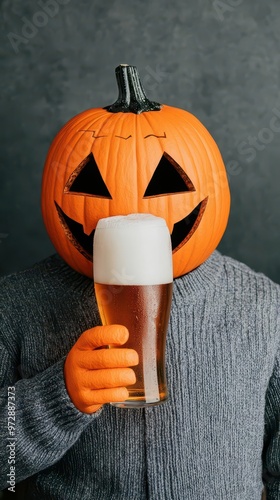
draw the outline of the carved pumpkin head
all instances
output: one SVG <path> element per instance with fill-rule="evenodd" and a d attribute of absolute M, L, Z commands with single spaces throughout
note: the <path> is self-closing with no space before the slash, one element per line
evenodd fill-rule
<path fill-rule="evenodd" d="M 79 272 L 92 278 L 92 251 L 94 230 L 99 219 L 115 215 L 126 215 L 132 213 L 150 213 L 164 218 L 170 231 L 173 253 L 174 278 L 180 276 L 192 270 L 204 262 L 217 246 L 225 230 L 229 213 L 230 197 L 225 168 L 217 145 L 205 127 L 191 114 L 183 110 L 149 101 L 144 92 L 135 67 L 121 64 L 116 70 L 120 94 L 116 103 L 105 108 L 90 109 L 72 118 L 59 132 L 51 145 L 44 168 L 42 188 L 42 206 L 43 218 L 49 235 L 57 251 L 67 263 Z"/>

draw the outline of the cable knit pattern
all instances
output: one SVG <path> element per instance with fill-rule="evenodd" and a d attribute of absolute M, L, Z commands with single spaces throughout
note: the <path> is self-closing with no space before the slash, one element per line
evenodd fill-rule
<path fill-rule="evenodd" d="M 8 470 L 7 387 L 15 385 L 16 409 L 16 482 L 27 478 L 28 500 L 143 500 L 260 500 L 264 481 L 267 489 L 267 500 L 280 500 L 280 312 L 280 287 L 262 275 L 216 251 L 205 263 L 189 274 L 175 280 L 171 316 L 168 334 L 166 363 L 170 397 L 166 404 L 146 409 L 122 409 L 106 405 L 94 415 L 80 413 L 72 403 L 65 388 L 63 370 L 65 356 L 83 331 L 100 323 L 91 281 L 72 270 L 56 254 L 26 271 L 5 277 L 1 280 L 0 393 L 0 489 L 6 488 Z"/>

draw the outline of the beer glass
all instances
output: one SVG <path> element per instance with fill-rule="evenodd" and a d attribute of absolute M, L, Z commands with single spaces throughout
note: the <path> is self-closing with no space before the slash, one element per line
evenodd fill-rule
<path fill-rule="evenodd" d="M 167 400 L 168 396 L 165 368 L 165 345 L 171 304 L 173 279 L 171 242 L 169 230 L 164 219 L 147 214 L 132 214 L 125 216 L 117 216 L 99 220 L 95 231 L 93 255 L 95 292 L 102 325 L 119 324 L 126 326 L 129 332 L 129 339 L 123 347 L 131 348 L 137 351 L 139 358 L 139 364 L 134 369 L 136 376 L 136 383 L 128 387 L 129 395 L 127 400 L 111 404 L 118 407 L 129 408 L 137 408 L 160 404 Z"/>

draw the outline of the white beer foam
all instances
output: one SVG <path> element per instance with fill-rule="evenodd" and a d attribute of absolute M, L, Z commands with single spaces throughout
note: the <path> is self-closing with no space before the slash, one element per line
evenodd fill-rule
<path fill-rule="evenodd" d="M 171 283 L 173 279 L 171 237 L 168 228 L 164 219 L 150 214 L 132 214 L 125 216 L 115 216 L 99 220 L 95 231 L 93 255 L 94 269 L 94 279 L 96 283 L 123 285 L 147 285 Z"/>
<path fill-rule="evenodd" d="M 110 227 L 116 227 L 123 226 L 128 227 L 132 225 L 141 224 L 157 226 L 166 226 L 166 223 L 164 219 L 150 214 L 137 213 L 135 214 L 130 214 L 126 216 L 114 216 L 106 218 L 100 219 L 97 224 L 98 229 Z"/>

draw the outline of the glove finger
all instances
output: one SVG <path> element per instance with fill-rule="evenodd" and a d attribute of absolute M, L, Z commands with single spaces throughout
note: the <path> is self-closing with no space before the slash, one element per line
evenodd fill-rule
<path fill-rule="evenodd" d="M 87 407 L 93 406 L 97 406 L 99 404 L 103 404 L 112 402 L 125 401 L 129 396 L 128 390 L 124 387 L 119 387 L 115 388 L 111 388 L 90 391 L 90 396 L 88 400 Z"/>
<path fill-rule="evenodd" d="M 79 358 L 78 363 L 81 368 L 93 370 L 105 368 L 119 368 L 133 366 L 137 365 L 139 363 L 139 359 L 138 355 L 136 351 L 132 349 L 118 348 L 113 348 L 109 349 L 103 349 L 92 351 L 81 351 Z"/>
<path fill-rule="evenodd" d="M 103 346 L 110 345 L 121 345 L 127 342 L 129 335 L 128 331 L 126 327 L 122 325 L 108 325 L 104 326 L 99 326 L 85 331 L 76 342 L 76 346 L 81 350 L 86 350 L 95 349 Z"/>
<path fill-rule="evenodd" d="M 136 381 L 136 377 L 133 369 L 129 368 L 115 368 L 113 369 L 109 369 L 93 370 L 85 372 L 85 375 L 83 379 L 83 387 L 89 389 L 96 390 L 106 388 L 114 388 L 124 386 L 133 385 Z"/>

